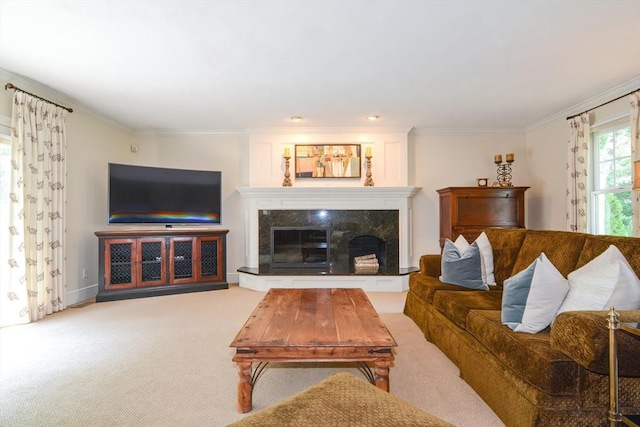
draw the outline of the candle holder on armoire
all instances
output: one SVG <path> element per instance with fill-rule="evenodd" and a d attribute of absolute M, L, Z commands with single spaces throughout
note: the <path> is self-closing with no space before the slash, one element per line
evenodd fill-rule
<path fill-rule="evenodd" d="M 364 181 L 364 186 L 374 186 L 374 182 L 372 178 L 371 165 L 371 163 L 372 155 L 368 154 L 366 156 L 365 154 L 366 164 L 366 170 L 367 168 L 365 183 Z"/>
<path fill-rule="evenodd" d="M 282 185 L 284 187 L 292 187 L 292 182 L 290 178 L 290 174 L 289 170 L 290 164 L 290 158 L 292 157 L 284 155 L 285 163 L 285 170 L 284 179 Z"/>
<path fill-rule="evenodd" d="M 506 161 L 507 162 L 503 163 L 501 154 L 494 156 L 494 162 L 497 166 L 497 182 L 500 187 L 512 187 L 512 170 L 511 165 L 514 161 L 514 154 L 509 152 L 506 156 Z"/>

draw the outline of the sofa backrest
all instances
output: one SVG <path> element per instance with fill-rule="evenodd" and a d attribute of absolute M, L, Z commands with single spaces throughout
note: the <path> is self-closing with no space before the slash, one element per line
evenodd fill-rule
<path fill-rule="evenodd" d="M 638 277 L 640 277 L 640 238 L 596 235 L 587 235 L 584 246 L 576 267 L 579 268 L 586 264 L 591 260 L 599 255 L 603 252 L 611 245 L 616 246 L 623 254 Z"/>
<path fill-rule="evenodd" d="M 511 275 L 513 275 L 525 269 L 543 252 L 560 273 L 565 277 L 571 272 L 575 270 L 576 266 L 584 245 L 586 234 L 582 233 L 560 231 L 542 230 L 528 230 L 527 233 Z"/>
<path fill-rule="evenodd" d="M 505 280 L 511 276 L 525 269 L 543 252 L 565 278 L 572 271 L 583 266 L 606 250 L 611 245 L 615 245 L 627 259 L 637 275 L 640 277 L 640 238 L 592 235 L 588 234 L 564 231 L 516 229 L 488 228 L 485 232 L 492 246 L 494 254 L 494 273 L 497 285 L 502 286 Z"/>
<path fill-rule="evenodd" d="M 501 287 L 505 279 L 510 277 L 518 255 L 527 233 L 526 229 L 519 228 L 515 229 L 495 228 L 489 228 L 484 231 L 492 246 L 494 258 L 494 273 L 497 285 Z"/>

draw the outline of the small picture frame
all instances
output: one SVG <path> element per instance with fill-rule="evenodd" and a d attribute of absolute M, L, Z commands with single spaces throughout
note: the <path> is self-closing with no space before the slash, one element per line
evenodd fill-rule
<path fill-rule="evenodd" d="M 309 144 L 307 145 L 295 145 L 295 178 L 361 178 L 361 144 Z"/>
<path fill-rule="evenodd" d="M 488 187 L 488 178 L 477 178 L 477 186 L 480 187 Z"/>

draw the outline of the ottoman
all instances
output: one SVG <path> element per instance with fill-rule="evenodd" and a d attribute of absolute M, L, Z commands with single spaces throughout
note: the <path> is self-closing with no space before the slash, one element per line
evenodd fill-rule
<path fill-rule="evenodd" d="M 337 373 L 291 397 L 279 403 L 263 409 L 231 425 L 232 427 L 297 426 L 384 426 L 454 427 L 453 425 L 417 408 L 402 400 L 349 373 Z"/>

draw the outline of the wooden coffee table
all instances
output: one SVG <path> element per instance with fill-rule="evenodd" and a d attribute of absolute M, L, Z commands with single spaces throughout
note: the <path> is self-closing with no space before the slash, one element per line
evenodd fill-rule
<path fill-rule="evenodd" d="M 369 380 L 382 390 L 389 391 L 389 367 L 394 358 L 392 350 L 397 344 L 381 320 L 362 289 L 335 289 L 270 289 L 229 346 L 237 348 L 233 359 L 238 369 L 238 412 L 245 413 L 252 410 L 252 388 L 267 362 L 358 362 Z M 369 369 L 366 362 L 373 362 L 375 375 Z M 258 363 L 254 371 L 251 363 Z"/>

